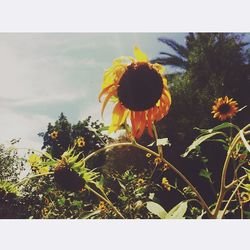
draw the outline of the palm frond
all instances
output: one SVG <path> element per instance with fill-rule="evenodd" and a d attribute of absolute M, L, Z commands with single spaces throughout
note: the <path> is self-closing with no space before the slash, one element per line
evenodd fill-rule
<path fill-rule="evenodd" d="M 183 69 L 187 69 L 188 65 L 188 62 L 187 61 L 182 59 L 182 58 L 175 56 L 171 56 L 173 57 L 159 57 L 155 59 L 151 60 L 151 63 L 158 63 L 164 65 L 169 65 L 182 68 Z"/>
<path fill-rule="evenodd" d="M 181 45 L 174 41 L 174 40 L 162 37 L 158 38 L 159 41 L 163 43 L 164 43 L 170 47 L 179 55 L 184 58 L 187 58 L 188 56 L 188 50 L 185 46 Z"/>

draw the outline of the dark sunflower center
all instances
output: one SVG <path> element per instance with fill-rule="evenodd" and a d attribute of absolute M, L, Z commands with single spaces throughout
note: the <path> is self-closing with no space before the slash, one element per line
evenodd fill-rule
<path fill-rule="evenodd" d="M 128 66 L 126 71 L 121 78 L 119 83 L 118 92 L 118 96 L 121 103 L 127 108 L 133 111 L 144 111 L 154 106 L 160 98 L 162 94 L 163 88 L 163 81 L 161 75 L 157 71 L 152 68 L 146 63 L 133 63 Z"/>
<path fill-rule="evenodd" d="M 231 107 L 229 104 L 223 104 L 221 105 L 220 105 L 219 109 L 218 109 L 221 114 L 227 114 L 229 111 L 230 113 Z"/>
<path fill-rule="evenodd" d="M 59 184 L 62 189 L 69 191 L 76 192 L 80 190 L 84 187 L 85 183 L 85 181 L 74 171 L 66 167 L 62 167 L 55 170 L 54 175 L 55 181 Z"/>

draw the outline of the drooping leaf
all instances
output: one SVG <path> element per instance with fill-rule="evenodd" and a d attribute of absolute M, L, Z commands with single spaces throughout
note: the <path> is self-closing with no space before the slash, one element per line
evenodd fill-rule
<path fill-rule="evenodd" d="M 199 173 L 199 175 L 209 180 L 210 181 L 211 181 L 211 177 L 212 173 L 206 168 L 205 169 L 201 169 Z"/>
<path fill-rule="evenodd" d="M 188 147 L 185 153 L 180 156 L 185 157 L 189 154 L 189 153 L 197 148 L 197 146 L 198 146 L 205 141 L 214 136 L 219 135 L 224 135 L 224 133 L 220 132 L 214 132 L 204 135 L 201 136 L 195 139 L 192 144 Z"/>
<path fill-rule="evenodd" d="M 170 210 L 165 218 L 166 219 L 182 219 L 186 218 L 184 216 L 187 210 L 187 201 L 182 201 Z"/>
<path fill-rule="evenodd" d="M 150 202 L 152 201 L 149 202 L 148 201 L 146 206 L 149 211 L 154 214 L 158 216 L 159 218 L 164 219 L 166 218 L 168 214 L 163 207 L 158 204 L 154 202 Z"/>

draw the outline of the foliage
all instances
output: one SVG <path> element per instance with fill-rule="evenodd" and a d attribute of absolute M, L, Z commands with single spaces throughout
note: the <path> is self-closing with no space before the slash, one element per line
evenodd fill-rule
<path fill-rule="evenodd" d="M 21 173 L 24 169 L 24 166 L 25 160 L 20 158 L 18 154 L 17 150 L 12 147 L 8 148 L 1 144 L 0 147 L 0 181 L 6 180 L 11 181 L 16 181 L 19 177 Z M 19 140 L 12 140 L 12 145 L 14 146 L 18 141 Z"/>
<path fill-rule="evenodd" d="M 70 147 L 75 146 L 76 153 L 81 153 L 82 157 L 104 146 L 109 137 L 101 133 L 101 129 L 105 126 L 97 121 L 92 122 L 90 115 L 88 118 L 73 125 L 69 123 L 65 115 L 61 113 L 58 119 L 53 126 L 50 122 L 48 125 L 47 131 L 44 133 L 39 133 L 39 136 L 43 137 L 44 142 L 43 143 L 42 149 L 44 149 L 54 157 L 60 159 L 61 155 Z M 102 165 L 105 159 L 102 155 L 100 155 L 90 163 L 92 168 Z M 81 145 L 76 141 L 83 137 L 84 145 Z M 51 135 L 55 130 L 58 134 L 54 140 Z"/>

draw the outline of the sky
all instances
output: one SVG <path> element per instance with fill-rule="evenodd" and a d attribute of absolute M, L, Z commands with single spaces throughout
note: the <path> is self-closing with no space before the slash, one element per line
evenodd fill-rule
<path fill-rule="evenodd" d="M 112 106 L 108 107 L 104 120 L 101 118 L 100 111 L 101 105 L 96 98 L 100 92 L 104 71 L 111 66 L 113 59 L 125 55 L 133 56 L 133 47 L 137 45 L 147 54 L 150 59 L 155 58 L 162 51 L 170 51 L 168 47 L 157 40 L 158 37 L 167 37 L 175 40 L 180 43 L 185 44 L 185 33 L 0 33 L 0 40 L 0 122 L 0 144 L 6 144 L 12 139 L 22 138 L 18 147 L 23 147 L 40 149 L 42 145 L 42 138 L 36 135 L 40 132 L 46 132 L 48 122 L 54 123 L 62 111 L 67 117 L 70 123 L 75 123 L 91 115 L 94 120 L 98 119 L 106 124 L 110 124 Z"/>

